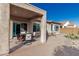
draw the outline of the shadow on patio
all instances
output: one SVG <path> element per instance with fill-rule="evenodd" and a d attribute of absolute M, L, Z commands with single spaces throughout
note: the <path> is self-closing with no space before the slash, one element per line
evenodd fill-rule
<path fill-rule="evenodd" d="M 24 45 L 29 45 L 36 41 L 35 39 L 34 39 L 30 41 L 28 40 L 21 43 L 16 46 L 14 46 L 14 47 L 10 49 L 10 53 L 11 53 L 20 48 Z"/>
<path fill-rule="evenodd" d="M 79 56 L 79 49 L 78 49 L 74 47 L 68 46 L 66 46 L 62 45 L 64 46 L 59 46 L 55 49 L 54 54 L 54 56 Z"/>

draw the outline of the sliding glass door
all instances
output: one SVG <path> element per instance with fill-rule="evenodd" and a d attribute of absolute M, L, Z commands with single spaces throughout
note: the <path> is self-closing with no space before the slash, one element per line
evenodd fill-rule
<path fill-rule="evenodd" d="M 27 32 L 27 24 L 25 23 L 15 23 L 14 21 L 13 26 L 13 37 L 17 37 L 15 36 L 20 35 L 21 32 Z"/>
<path fill-rule="evenodd" d="M 14 37 L 18 35 L 20 35 L 20 24 L 14 23 L 13 24 L 13 37 Z"/>

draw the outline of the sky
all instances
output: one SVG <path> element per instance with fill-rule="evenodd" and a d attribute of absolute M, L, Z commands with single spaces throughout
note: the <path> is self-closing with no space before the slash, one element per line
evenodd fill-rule
<path fill-rule="evenodd" d="M 67 20 L 71 21 L 76 24 L 79 25 L 79 4 L 77 3 L 32 3 L 32 5 L 34 5 L 38 7 L 47 11 L 47 20 L 59 22 L 69 21 Z"/>

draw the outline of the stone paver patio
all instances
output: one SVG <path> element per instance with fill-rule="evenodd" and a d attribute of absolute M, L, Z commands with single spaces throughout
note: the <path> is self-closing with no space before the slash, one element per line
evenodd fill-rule
<path fill-rule="evenodd" d="M 15 51 L 9 54 L 12 56 L 55 56 L 53 55 L 58 56 L 66 56 L 79 55 L 79 49 L 77 49 L 73 47 L 71 47 L 71 43 L 69 39 L 68 41 L 63 35 L 57 35 L 55 36 L 50 36 L 47 41 L 47 43 L 43 44 L 42 44 L 38 41 L 34 42 L 30 45 L 26 46 L 28 45 L 25 45 Z"/>

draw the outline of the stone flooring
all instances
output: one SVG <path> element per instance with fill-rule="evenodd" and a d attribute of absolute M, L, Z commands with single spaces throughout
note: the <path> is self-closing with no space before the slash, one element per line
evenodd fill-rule
<path fill-rule="evenodd" d="M 20 48 L 16 50 L 11 53 L 10 52 L 10 56 L 70 56 L 74 55 L 72 56 L 77 55 L 75 56 L 79 55 L 79 49 L 74 47 L 72 47 L 71 41 L 65 38 L 64 35 L 60 34 L 55 36 L 50 36 L 47 41 L 47 43 L 43 44 L 40 43 L 40 41 L 33 42 L 32 44 L 28 45 L 26 44 L 24 45 Z"/>

